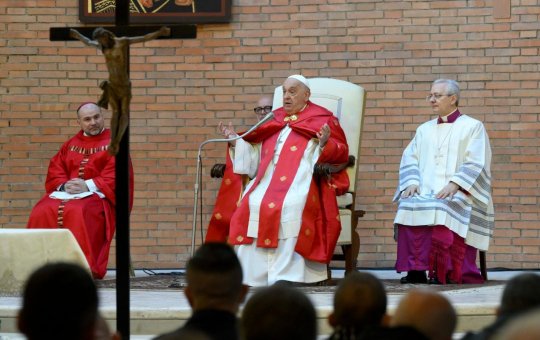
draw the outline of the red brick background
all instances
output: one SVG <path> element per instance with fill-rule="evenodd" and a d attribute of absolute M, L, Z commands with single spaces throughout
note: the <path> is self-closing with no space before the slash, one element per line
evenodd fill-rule
<path fill-rule="evenodd" d="M 395 187 L 400 156 L 418 124 L 433 117 L 424 99 L 434 79 L 444 77 L 457 79 L 462 86 L 461 111 L 485 122 L 493 148 L 493 171 L 496 229 L 488 257 L 488 267 L 538 268 L 540 263 L 539 182 L 540 177 L 539 66 L 540 0 L 488 1 L 252 0 L 234 0 L 231 24 L 199 25 L 195 40 L 161 40 L 133 46 L 131 50 L 131 77 L 133 85 L 131 112 L 131 150 L 136 173 L 135 203 L 131 220 L 132 258 L 136 268 L 170 268 L 183 266 L 190 251 L 197 146 L 204 140 L 217 137 L 215 125 L 221 120 L 231 121 L 242 129 L 256 122 L 251 110 L 259 95 L 272 92 L 290 74 L 301 73 L 309 77 L 331 77 L 351 81 L 366 88 L 368 95 L 362 139 L 357 200 L 358 207 L 368 211 L 357 227 L 361 237 L 359 267 L 391 267 L 395 259 L 392 222 L 395 210 L 391 200 Z M 49 27 L 78 25 L 78 2 L 74 0 L 0 0 L 0 228 L 24 228 L 32 207 L 44 193 L 44 181 L 49 159 L 66 139 L 77 131 L 75 109 L 82 101 L 97 100 L 100 92 L 97 84 L 108 76 L 101 53 L 78 42 L 49 42 Z M 203 155 L 203 213 L 206 226 L 218 183 L 207 175 L 212 164 L 223 160 L 223 144 L 206 146 Z"/>

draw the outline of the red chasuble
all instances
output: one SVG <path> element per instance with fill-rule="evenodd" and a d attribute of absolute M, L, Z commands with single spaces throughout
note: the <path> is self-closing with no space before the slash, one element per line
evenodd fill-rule
<path fill-rule="evenodd" d="M 310 102 L 307 108 L 297 115 L 296 120 L 285 120 L 287 116 L 282 107 L 274 112 L 276 117 L 245 138 L 246 142 L 262 143 L 261 159 L 254 183 L 242 199 L 231 217 L 228 243 L 235 244 L 250 244 L 254 240 L 247 236 L 249 213 L 249 196 L 259 183 L 274 155 L 275 145 L 281 130 L 288 124 L 292 131 L 285 143 L 270 184 L 260 208 L 260 220 L 266 223 L 259 225 L 259 234 L 257 238 L 257 247 L 276 248 L 283 201 L 290 186 L 309 140 L 317 138 L 316 134 L 325 123 L 329 125 L 332 133 L 318 160 L 319 163 L 343 164 L 348 162 L 348 147 L 344 133 L 333 113 L 324 108 Z M 295 250 L 306 259 L 326 263 L 331 259 L 341 228 L 336 196 L 344 193 L 350 187 L 347 173 L 343 171 L 328 178 L 312 178 L 305 206 L 302 212 L 302 223 Z M 218 200 L 214 213 L 225 202 Z M 226 202 L 237 202 L 238 198 L 231 197 Z"/>
<path fill-rule="evenodd" d="M 97 136 L 84 136 L 83 131 L 64 143 L 60 150 L 50 161 L 45 185 L 46 194 L 36 205 L 33 209 L 28 222 L 27 228 L 67 228 L 73 233 L 86 257 L 94 278 L 103 278 L 106 273 L 110 246 L 115 230 L 115 157 L 108 154 L 107 149 L 110 139 L 110 130 L 107 129 Z M 95 193 L 85 198 L 65 200 L 52 198 L 48 196 L 71 178 L 78 178 L 85 180 L 92 179 L 99 190 L 106 197 L 102 198 Z M 133 202 L 133 169 L 130 161 L 130 210 Z"/>

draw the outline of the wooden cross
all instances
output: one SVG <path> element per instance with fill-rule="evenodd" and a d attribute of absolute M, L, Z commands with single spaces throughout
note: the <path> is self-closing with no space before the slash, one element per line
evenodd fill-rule
<path fill-rule="evenodd" d="M 123 339 L 130 339 L 130 306 L 129 302 L 130 296 L 129 285 L 130 257 L 129 234 L 129 109 L 129 100 L 126 109 L 127 124 L 126 129 L 120 142 L 120 147 L 116 157 L 116 166 L 115 170 L 116 180 L 116 186 L 115 190 L 116 196 L 116 265 L 117 269 L 116 276 L 117 329 Z M 107 30 L 118 36 L 132 37 L 145 35 L 159 30 L 162 26 L 129 26 L 129 0 L 116 0 L 115 21 L 115 26 L 106 27 Z M 70 34 L 72 28 L 89 38 L 96 27 L 64 27 L 60 28 L 50 28 L 50 41 L 61 41 L 76 40 Z M 170 29 L 170 34 L 166 37 L 160 37 L 171 39 L 177 38 L 188 39 L 196 38 L 196 25 L 167 25 Z M 127 53 L 125 65 L 129 77 L 129 47 L 127 47 Z"/>

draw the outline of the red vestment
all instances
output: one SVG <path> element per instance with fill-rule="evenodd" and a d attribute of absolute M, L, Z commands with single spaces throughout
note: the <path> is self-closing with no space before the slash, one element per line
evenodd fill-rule
<path fill-rule="evenodd" d="M 229 231 L 230 220 L 236 208 L 236 206 L 241 197 L 243 186 L 244 176 L 237 174 L 233 172 L 233 166 L 231 158 L 229 154 L 229 147 L 227 147 L 226 163 L 221 185 L 216 198 L 216 202 L 209 224 L 205 239 L 205 242 L 227 242 Z"/>
<path fill-rule="evenodd" d="M 310 102 L 305 110 L 298 114 L 295 121 L 285 121 L 286 113 L 282 108 L 274 111 L 274 119 L 261 126 L 253 133 L 242 139 L 252 143 L 262 143 L 261 158 L 257 174 L 250 189 L 244 196 L 232 216 L 229 233 L 229 242 L 236 245 L 252 243 L 253 239 L 247 236 L 249 212 L 249 195 L 258 185 L 273 157 L 277 139 L 281 130 L 288 124 L 292 131 L 281 154 L 272 178 L 272 182 L 265 195 L 260 212 L 260 220 L 266 222 L 259 225 L 258 247 L 276 248 L 283 200 L 292 182 L 299 163 L 309 140 L 317 138 L 316 134 L 325 123 L 331 128 L 330 137 L 318 159 L 319 163 L 341 164 L 348 162 L 348 148 L 345 135 L 337 119 L 329 110 Z M 336 196 L 344 193 L 349 187 L 347 172 L 343 171 L 328 178 L 312 178 L 309 191 L 305 193 L 308 198 L 302 214 L 302 222 L 295 249 L 297 253 L 309 260 L 326 263 L 331 259 L 341 228 Z M 231 198 L 225 202 L 216 201 L 216 206 L 224 203 L 237 202 L 238 198 Z M 237 195 L 237 191 L 233 191 L 233 195 Z"/>
<path fill-rule="evenodd" d="M 97 136 L 85 136 L 82 131 L 64 143 L 59 151 L 50 161 L 45 186 L 46 194 L 36 205 L 33 209 L 28 222 L 27 228 L 67 228 L 73 233 L 85 255 L 94 277 L 103 278 L 106 273 L 110 246 L 115 230 L 115 157 L 110 155 L 107 150 L 110 139 L 110 130 L 107 129 Z M 106 197 L 102 198 L 96 193 L 83 198 L 66 200 L 52 198 L 48 196 L 55 191 L 63 184 L 73 178 L 81 178 L 86 181 L 92 179 L 98 190 Z M 131 161 L 129 166 L 130 184 L 130 210 L 133 202 L 133 171 Z"/>

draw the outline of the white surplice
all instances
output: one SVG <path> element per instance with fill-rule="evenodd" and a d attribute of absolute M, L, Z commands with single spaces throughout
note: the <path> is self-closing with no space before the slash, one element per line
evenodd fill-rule
<path fill-rule="evenodd" d="M 398 209 L 394 223 L 410 226 L 444 225 L 464 239 L 467 244 L 482 250 L 487 250 L 492 236 L 494 223 L 494 213 L 491 192 L 491 150 L 488 136 L 482 122 L 463 114 L 453 123 L 437 124 L 437 119 L 426 122 L 417 129 L 416 134 L 403 153 L 399 174 L 399 185 L 393 200 L 398 202 Z M 466 193 L 459 191 L 450 199 L 436 199 L 436 194 L 451 181 L 459 185 Z M 412 184 L 419 185 L 420 194 L 409 198 L 401 198 L 401 193 Z"/>

